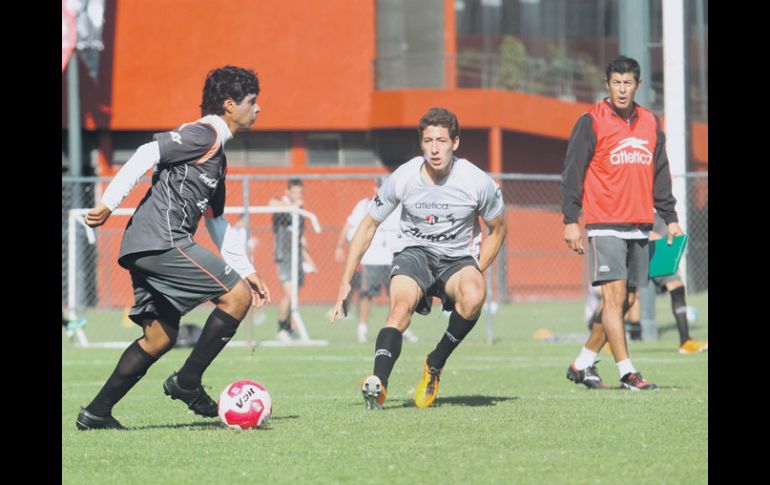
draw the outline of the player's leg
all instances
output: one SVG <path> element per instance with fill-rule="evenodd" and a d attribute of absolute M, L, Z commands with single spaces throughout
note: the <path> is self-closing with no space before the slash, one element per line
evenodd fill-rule
<path fill-rule="evenodd" d="M 388 380 L 395 364 L 400 355 L 402 346 L 402 333 L 410 323 L 412 315 L 419 303 L 423 298 L 423 292 L 417 282 L 408 276 L 397 275 L 392 278 L 390 289 L 390 308 L 384 325 L 377 335 L 375 346 L 375 354 L 372 374 L 362 382 L 362 392 L 368 409 L 381 409 L 387 394 Z"/>
<path fill-rule="evenodd" d="M 486 294 L 484 279 L 473 257 L 448 262 L 444 261 L 440 269 L 439 284 L 442 288 L 439 292 L 445 310 L 451 310 L 447 329 L 432 352 L 425 359 L 421 378 L 416 387 L 414 397 L 417 408 L 426 408 L 434 402 L 438 394 L 441 371 L 451 354 L 474 327 L 480 316 Z"/>
<path fill-rule="evenodd" d="M 632 340 L 642 340 L 641 329 L 641 311 L 638 297 L 630 306 L 625 315 L 624 326 L 629 338 Z"/>
<path fill-rule="evenodd" d="M 112 373 L 93 400 L 85 408 L 81 410 L 76 421 L 79 430 L 96 429 L 125 429 L 119 422 L 112 417 L 112 409 L 146 373 L 149 368 L 164 354 L 171 349 L 176 341 L 178 326 L 167 324 L 159 320 L 143 320 L 142 324 L 144 331 L 143 337 L 134 341 L 130 346 L 125 349 Z"/>
<path fill-rule="evenodd" d="M 200 387 L 203 374 L 213 361 L 235 334 L 240 323 L 247 314 L 252 302 L 252 293 L 247 283 L 242 280 L 226 293 L 213 299 L 216 306 L 207 319 L 200 335 L 190 354 L 176 376 L 177 383 L 184 389 L 194 389 Z"/>
<path fill-rule="evenodd" d="M 216 306 L 207 319 L 196 344 L 178 372 L 172 373 L 163 383 L 164 393 L 174 399 L 180 400 L 199 416 L 217 417 L 216 403 L 205 391 L 201 382 L 203 373 L 234 335 L 240 323 L 248 312 L 252 299 L 251 291 L 241 277 L 218 256 L 196 244 L 187 246 L 175 248 L 156 262 L 155 288 L 183 315 L 205 301 L 212 301 Z"/>
<path fill-rule="evenodd" d="M 621 379 L 621 388 L 638 391 L 656 389 L 655 384 L 645 380 L 640 373 L 636 371 L 628 354 L 627 347 L 623 347 L 617 354 L 614 345 L 614 339 L 625 344 L 625 331 L 623 325 L 623 315 L 638 300 L 639 288 L 649 284 L 649 241 L 645 239 L 635 239 L 626 241 L 627 254 L 626 258 L 627 270 L 627 277 L 625 283 L 625 298 L 620 299 L 620 285 L 602 285 L 603 291 L 607 288 L 607 292 L 612 294 L 613 302 L 613 312 L 610 318 L 615 318 L 619 316 L 621 335 L 612 335 L 618 329 L 614 326 L 611 332 L 607 326 L 608 316 L 604 317 L 605 325 L 616 362 Z M 622 305 L 618 308 L 616 304 L 622 301 Z"/>
<path fill-rule="evenodd" d="M 678 352 L 684 354 L 689 354 L 701 352 L 708 350 L 708 342 L 692 340 L 689 334 L 689 323 L 687 317 L 686 290 L 684 284 L 678 275 L 672 275 L 675 276 L 665 283 L 665 289 L 670 293 L 672 312 L 676 322 L 680 340 L 680 344 Z"/>
<path fill-rule="evenodd" d="M 454 273 L 447 281 L 445 288 L 445 292 L 450 301 L 454 302 L 447 329 L 436 347 L 427 357 L 428 366 L 439 369 L 443 368 L 448 358 L 475 325 L 480 316 L 486 296 L 486 290 L 483 276 L 477 267 L 468 265 Z"/>
<path fill-rule="evenodd" d="M 291 280 L 290 279 L 281 279 L 282 295 L 278 303 L 278 340 L 286 340 L 290 339 L 292 331 L 291 324 L 291 317 L 290 312 L 291 308 Z"/>

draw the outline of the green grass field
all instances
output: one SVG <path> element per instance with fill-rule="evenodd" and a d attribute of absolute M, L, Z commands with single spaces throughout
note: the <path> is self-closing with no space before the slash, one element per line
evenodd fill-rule
<path fill-rule="evenodd" d="M 325 320 L 326 308 L 309 308 L 301 312 L 311 337 L 330 340 L 329 347 L 226 348 L 203 377 L 214 398 L 230 381 L 247 378 L 263 383 L 273 396 L 273 415 L 267 429 L 236 432 L 224 428 L 217 419 L 200 418 L 163 394 L 162 381 L 182 364 L 190 349 L 175 349 L 164 356 L 114 409 L 114 415 L 132 431 L 76 431 L 74 421 L 80 405 L 88 404 L 113 369 L 122 349 L 80 349 L 62 338 L 62 484 L 290 483 L 567 483 L 571 484 L 706 483 L 708 468 L 708 354 L 677 355 L 678 340 L 666 295 L 657 304 L 660 341 L 630 343 L 631 358 L 638 369 L 661 389 L 642 393 L 616 390 L 590 391 L 565 379 L 566 370 L 583 343 L 545 343 L 531 338 L 539 327 L 562 333 L 585 333 L 582 302 L 524 303 L 503 306 L 495 317 L 495 344 L 487 346 L 484 318 L 452 356 L 443 372 L 437 405 L 424 411 L 414 407 L 410 396 L 419 378 L 423 360 L 445 329 L 446 319 L 435 307 L 430 317 L 415 316 L 411 329 L 421 340 L 413 345 L 405 341 L 389 385 L 389 397 L 382 412 L 366 411 L 358 385 L 372 369 L 373 343 L 355 344 L 355 319 L 329 325 Z M 100 316 L 90 314 L 86 332 L 126 340 L 138 337 L 138 328 L 122 328 L 113 315 L 111 329 L 100 328 Z M 698 294 L 687 299 L 699 312 L 691 331 L 692 338 L 708 339 L 708 294 Z M 619 377 L 611 355 L 602 352 L 598 369 L 605 381 L 615 385 Z M 276 330 L 274 310 L 269 310 L 264 324 L 252 327 L 256 339 L 272 338 Z M 383 308 L 375 308 L 369 338 L 375 337 L 385 315 Z M 187 321 L 204 322 L 203 314 Z"/>

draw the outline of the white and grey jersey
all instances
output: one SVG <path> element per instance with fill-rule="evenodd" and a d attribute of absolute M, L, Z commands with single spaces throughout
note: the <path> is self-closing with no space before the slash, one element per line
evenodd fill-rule
<path fill-rule="evenodd" d="M 386 179 L 375 198 L 370 213 L 376 221 L 383 221 L 401 203 L 400 231 L 395 240 L 393 250 L 397 252 L 409 247 L 422 247 L 437 255 L 448 257 L 470 256 L 478 258 L 481 239 L 481 232 L 478 215 L 488 222 L 502 214 L 504 210 L 504 204 L 499 187 L 489 175 L 467 160 L 455 158 L 449 174 L 438 186 L 425 182 L 421 173 L 424 157 L 420 156 L 412 159 L 398 168 Z"/>
<path fill-rule="evenodd" d="M 224 142 L 233 136 L 224 122 L 219 116 L 206 116 L 193 123 L 184 124 L 172 131 L 155 134 L 154 138 L 158 144 L 160 157 L 152 177 L 152 184 L 129 221 L 123 236 L 119 257 L 138 252 L 167 249 L 192 242 L 201 217 L 209 208 L 215 217 L 223 213 L 225 202 L 225 183 L 226 161 L 224 150 Z"/>

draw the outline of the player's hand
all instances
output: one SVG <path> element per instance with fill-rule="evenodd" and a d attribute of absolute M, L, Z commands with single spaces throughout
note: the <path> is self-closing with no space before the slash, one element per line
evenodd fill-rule
<path fill-rule="evenodd" d="M 269 289 L 267 285 L 256 272 L 245 277 L 247 282 L 251 288 L 254 295 L 253 305 L 260 309 L 266 302 L 271 302 L 271 297 Z"/>
<path fill-rule="evenodd" d="M 345 256 L 344 251 L 342 247 L 337 247 L 335 250 L 335 261 L 339 263 L 345 261 Z"/>
<path fill-rule="evenodd" d="M 684 232 L 679 225 L 678 222 L 673 222 L 668 224 L 667 228 L 668 232 L 667 245 L 671 245 L 675 236 L 685 235 Z"/>
<path fill-rule="evenodd" d="M 103 225 L 110 216 L 111 212 L 106 205 L 100 202 L 95 207 L 88 211 L 84 218 L 86 224 L 90 227 L 97 227 Z"/>
<path fill-rule="evenodd" d="M 580 255 L 584 255 L 584 249 L 582 235 L 581 231 L 577 223 L 565 224 L 564 235 L 564 239 L 566 243 L 570 249 L 576 252 Z"/>
<path fill-rule="evenodd" d="M 337 320 L 347 315 L 347 308 L 348 300 L 347 300 L 351 290 L 351 285 L 347 282 L 345 282 L 341 285 L 337 301 L 331 313 L 330 318 L 330 323 L 333 323 Z"/>

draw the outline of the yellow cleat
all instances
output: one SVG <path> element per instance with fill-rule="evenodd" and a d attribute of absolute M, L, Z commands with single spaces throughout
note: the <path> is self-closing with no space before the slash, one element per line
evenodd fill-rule
<path fill-rule="evenodd" d="M 387 395 L 387 391 L 384 385 L 383 386 L 380 378 L 375 375 L 371 375 L 362 381 L 361 387 L 364 400 L 365 400 L 367 409 L 381 410 Z"/>
<path fill-rule="evenodd" d="M 416 388 L 414 398 L 416 407 L 421 408 L 427 408 L 434 402 L 438 394 L 440 375 L 442 369 L 438 369 L 431 367 L 429 367 L 426 359 L 424 364 L 422 377 Z"/>
<path fill-rule="evenodd" d="M 708 350 L 708 342 L 698 341 L 690 339 L 682 344 L 679 348 L 678 353 L 683 354 L 691 354 L 696 353 L 703 352 Z"/>

